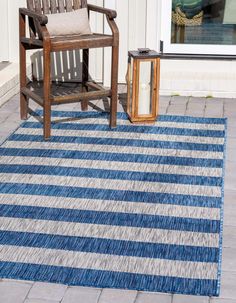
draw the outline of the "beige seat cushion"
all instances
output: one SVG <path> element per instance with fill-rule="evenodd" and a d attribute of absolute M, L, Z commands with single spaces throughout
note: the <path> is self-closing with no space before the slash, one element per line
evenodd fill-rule
<path fill-rule="evenodd" d="M 58 36 L 73 35 L 87 35 L 92 34 L 91 29 L 89 24 L 88 13 L 87 9 L 86 8 L 82 8 L 71 12 L 62 13 L 50 14 L 47 15 L 48 19 L 47 29 L 48 29 L 50 36 L 54 37 Z"/>

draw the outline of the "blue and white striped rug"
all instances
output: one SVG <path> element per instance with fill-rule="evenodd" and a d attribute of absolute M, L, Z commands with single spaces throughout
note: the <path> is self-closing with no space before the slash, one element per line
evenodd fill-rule
<path fill-rule="evenodd" d="M 54 124 L 51 142 L 43 142 L 41 124 L 31 118 L 17 129 L 0 148 L 0 278 L 21 279 L 106 288 L 116 288 L 201 295 L 219 295 L 222 239 L 223 180 L 226 120 L 169 116 L 161 116 L 154 126 L 137 126 L 129 124 L 125 114 L 119 114 L 119 127 L 111 131 L 108 126 L 107 114 L 92 112 L 85 113 L 65 112 L 53 112 L 54 118 L 81 117 L 81 120 Z"/>

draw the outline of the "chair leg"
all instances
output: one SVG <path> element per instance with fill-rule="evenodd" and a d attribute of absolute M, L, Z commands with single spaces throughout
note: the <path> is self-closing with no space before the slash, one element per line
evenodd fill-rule
<path fill-rule="evenodd" d="M 83 61 L 82 76 L 82 80 L 83 90 L 85 90 L 87 91 L 85 84 L 88 80 L 89 76 L 89 49 L 84 49 L 83 52 Z M 88 100 L 83 100 L 81 103 L 81 107 L 82 111 L 87 111 L 88 109 Z"/>
<path fill-rule="evenodd" d="M 28 97 L 21 92 L 22 88 L 26 87 L 27 83 L 26 63 L 26 50 L 23 44 L 21 42 L 20 44 L 20 115 L 22 120 L 26 120 L 28 115 Z M 21 15 L 20 16 L 20 37 L 23 37 L 25 34 L 25 17 Z"/>
<path fill-rule="evenodd" d="M 43 117 L 44 125 L 44 139 L 46 140 L 50 139 L 51 133 L 51 111 L 50 92 L 50 77 L 51 67 L 50 50 L 49 48 L 45 46 L 44 49 L 43 53 L 44 59 L 44 104 L 44 113 Z"/>
<path fill-rule="evenodd" d="M 119 47 L 117 46 L 113 46 L 112 49 L 112 62 L 111 81 L 111 90 L 112 96 L 111 94 L 110 122 L 110 126 L 111 128 L 115 128 L 117 125 L 117 112 L 118 92 L 118 73 L 119 53 Z"/>

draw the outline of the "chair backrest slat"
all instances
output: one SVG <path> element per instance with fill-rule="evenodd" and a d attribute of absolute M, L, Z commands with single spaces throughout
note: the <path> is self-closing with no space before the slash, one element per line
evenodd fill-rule
<path fill-rule="evenodd" d="M 43 0 L 43 13 L 45 14 L 49 14 L 49 4 L 48 0 Z"/>
<path fill-rule="evenodd" d="M 80 0 L 74 0 L 74 9 L 76 10 L 80 8 L 81 7 Z"/>
<path fill-rule="evenodd" d="M 66 0 L 66 10 L 67 12 L 71 12 L 73 9 L 72 0 Z"/>
<path fill-rule="evenodd" d="M 57 13 L 57 4 L 56 0 L 50 0 L 50 9 L 52 14 Z"/>
<path fill-rule="evenodd" d="M 81 6 L 82 8 L 86 8 L 87 6 L 87 0 L 81 0 Z"/>
<path fill-rule="evenodd" d="M 59 11 L 60 13 L 64 13 L 65 11 L 64 0 L 58 0 L 58 5 Z"/>
<path fill-rule="evenodd" d="M 35 10 L 36 12 L 41 14 L 42 12 L 41 0 L 34 0 L 35 4 Z"/>
<path fill-rule="evenodd" d="M 27 7 L 31 10 L 35 11 L 38 13 L 42 13 L 46 14 L 53 13 L 53 14 L 58 12 L 60 13 L 64 13 L 65 11 L 70 12 L 78 9 L 87 7 L 87 0 L 27 0 Z"/>
<path fill-rule="evenodd" d="M 34 8 L 34 5 L 33 0 L 27 0 L 27 5 L 28 9 L 32 10 L 36 10 Z"/>

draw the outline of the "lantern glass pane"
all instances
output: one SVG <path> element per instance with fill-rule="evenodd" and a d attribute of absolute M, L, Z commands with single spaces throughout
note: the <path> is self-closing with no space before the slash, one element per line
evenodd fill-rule
<path fill-rule="evenodd" d="M 139 89 L 138 110 L 138 114 L 141 115 L 150 115 L 152 112 L 152 98 L 153 94 L 154 76 L 154 65 L 152 61 L 141 61 L 140 63 L 139 78 Z"/>

